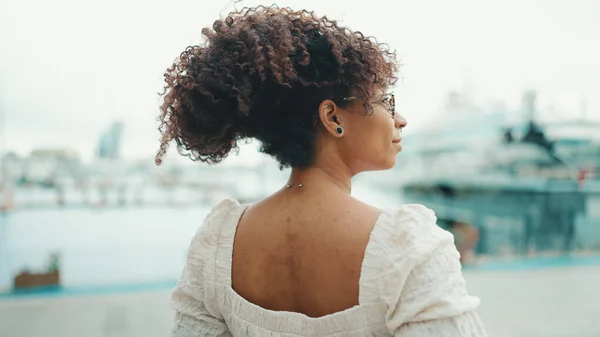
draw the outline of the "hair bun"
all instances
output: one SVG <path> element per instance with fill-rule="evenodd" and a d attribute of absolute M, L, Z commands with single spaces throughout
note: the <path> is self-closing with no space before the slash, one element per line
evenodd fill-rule
<path fill-rule="evenodd" d="M 224 159 L 237 145 L 238 140 L 253 136 L 262 142 L 262 152 L 273 155 L 283 166 L 309 166 L 314 158 L 314 145 L 316 134 L 316 109 L 323 99 L 341 97 L 352 92 L 359 96 L 369 97 L 376 87 L 382 87 L 394 82 L 396 66 L 395 55 L 371 38 L 338 26 L 335 21 L 317 17 L 311 12 L 260 6 L 255 8 L 246 8 L 214 23 L 212 29 L 204 28 L 202 34 L 206 40 L 205 45 L 188 47 L 164 74 L 166 84 L 160 117 L 161 144 L 155 159 L 159 165 L 171 141 L 176 141 L 179 153 L 203 162 L 217 163 Z"/>

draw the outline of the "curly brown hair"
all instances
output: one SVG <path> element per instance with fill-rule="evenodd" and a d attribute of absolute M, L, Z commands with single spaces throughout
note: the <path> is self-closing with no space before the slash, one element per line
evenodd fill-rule
<path fill-rule="evenodd" d="M 203 45 L 189 46 L 164 74 L 166 84 L 160 117 L 161 144 L 155 159 L 159 166 L 171 141 L 175 140 L 180 154 L 206 163 L 218 163 L 228 155 L 232 149 L 237 149 L 239 139 L 254 138 L 261 142 L 261 151 L 275 157 L 282 167 L 308 167 L 314 162 L 317 130 L 318 106 L 324 100 L 356 95 L 367 102 L 377 89 L 393 85 L 397 79 L 398 62 L 395 53 L 375 39 L 339 26 L 337 22 L 305 10 L 297 11 L 285 8 L 259 6 L 255 8 L 246 8 L 228 15 L 225 19 L 215 21 L 211 29 L 203 28 L 202 35 L 207 39 Z M 369 104 L 364 102 L 366 114 L 372 110 Z"/>

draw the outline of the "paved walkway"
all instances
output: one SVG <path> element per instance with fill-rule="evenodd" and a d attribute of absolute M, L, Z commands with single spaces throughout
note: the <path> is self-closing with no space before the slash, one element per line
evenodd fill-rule
<path fill-rule="evenodd" d="M 482 298 L 482 305 L 479 311 L 491 336 L 504 337 L 600 337 L 600 266 L 579 266 L 547 269 L 511 271 L 480 271 L 470 270 L 465 273 L 468 283 L 469 292 Z M 172 313 L 168 305 L 170 290 L 165 289 L 130 293 L 17 298 L 0 298 L 0 337 L 164 337 L 168 335 L 172 317 Z"/>

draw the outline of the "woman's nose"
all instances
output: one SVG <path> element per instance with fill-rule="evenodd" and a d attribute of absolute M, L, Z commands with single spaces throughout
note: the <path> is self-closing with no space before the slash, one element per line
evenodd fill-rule
<path fill-rule="evenodd" d="M 396 129 L 397 128 L 403 128 L 407 126 L 407 121 L 402 115 L 398 114 L 396 114 L 394 120 Z"/>

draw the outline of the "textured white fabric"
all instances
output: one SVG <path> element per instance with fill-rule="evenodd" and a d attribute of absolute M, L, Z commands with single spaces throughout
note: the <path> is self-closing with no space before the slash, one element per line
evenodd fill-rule
<path fill-rule="evenodd" d="M 360 277 L 359 306 L 319 318 L 312 318 L 299 313 L 270 311 L 254 305 L 235 293 L 231 286 L 231 267 L 234 236 L 239 219 L 247 207 L 233 200 L 224 200 L 211 211 L 191 242 L 185 267 L 180 280 L 172 295 L 172 304 L 176 314 L 171 336 L 176 337 L 219 336 L 350 336 L 443 337 L 486 336 L 482 323 L 474 310 L 480 304 L 478 299 L 468 295 L 461 272 L 458 253 L 454 246 L 452 235 L 437 226 L 434 212 L 421 205 L 404 205 L 392 210 L 385 210 L 377 220 L 366 249 Z"/>

